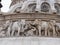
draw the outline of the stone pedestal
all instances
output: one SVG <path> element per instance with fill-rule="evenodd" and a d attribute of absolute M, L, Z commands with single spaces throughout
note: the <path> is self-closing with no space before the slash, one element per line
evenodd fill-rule
<path fill-rule="evenodd" d="M 0 45 L 60 45 L 60 38 L 53 38 L 41 37 L 12 37 L 10 38 L 0 38 Z"/>

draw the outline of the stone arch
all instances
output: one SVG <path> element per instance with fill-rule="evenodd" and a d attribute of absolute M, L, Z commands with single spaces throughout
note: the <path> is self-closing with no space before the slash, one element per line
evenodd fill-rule
<path fill-rule="evenodd" d="M 30 12 L 34 12 L 36 8 L 36 3 L 31 3 L 33 4 L 29 4 L 28 7 L 28 8 Z"/>
<path fill-rule="evenodd" d="M 21 7 L 17 7 L 14 12 L 19 13 L 20 13 L 20 11 Z"/>
<path fill-rule="evenodd" d="M 60 13 L 60 4 L 59 3 L 55 3 L 55 6 L 54 4 L 56 11 L 57 9 L 57 13 Z"/>
<path fill-rule="evenodd" d="M 50 4 L 46 2 L 43 2 L 41 5 L 41 11 L 44 12 L 49 12 L 50 10 Z"/>
<path fill-rule="evenodd" d="M 21 3 L 18 3 L 10 7 L 10 9 L 8 13 L 15 13 L 17 9 L 18 10 L 17 12 L 19 12 L 22 6 L 23 3 L 22 2 Z M 18 9 L 19 9 L 19 10 Z"/>

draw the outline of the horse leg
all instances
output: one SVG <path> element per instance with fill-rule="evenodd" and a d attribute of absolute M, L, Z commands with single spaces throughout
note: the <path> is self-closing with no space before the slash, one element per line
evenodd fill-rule
<path fill-rule="evenodd" d="M 50 36 L 50 28 L 48 31 L 48 36 Z"/>
<path fill-rule="evenodd" d="M 53 26 L 53 36 L 56 36 L 55 29 Z"/>
<path fill-rule="evenodd" d="M 10 30 L 7 31 L 7 36 L 10 36 Z"/>
<path fill-rule="evenodd" d="M 38 30 L 36 30 L 36 37 L 38 34 Z"/>
<path fill-rule="evenodd" d="M 18 28 L 18 32 L 17 36 L 20 36 L 20 28 Z"/>
<path fill-rule="evenodd" d="M 41 36 L 41 29 L 40 25 L 38 29 L 39 31 L 39 36 Z"/>
<path fill-rule="evenodd" d="M 10 36 L 10 31 L 11 31 L 10 27 L 6 30 L 9 30 L 7 32 L 7 36 Z"/>
<path fill-rule="evenodd" d="M 55 28 L 56 32 L 57 37 L 59 33 L 58 32 L 58 28 L 57 27 Z"/>
<path fill-rule="evenodd" d="M 14 31 L 16 30 L 12 30 L 12 32 L 11 36 L 14 36 Z"/>
<path fill-rule="evenodd" d="M 45 36 L 47 36 L 47 28 L 45 28 Z"/>

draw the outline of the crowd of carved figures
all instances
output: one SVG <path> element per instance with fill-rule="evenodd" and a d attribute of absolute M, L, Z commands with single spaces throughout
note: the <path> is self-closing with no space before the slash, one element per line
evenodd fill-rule
<path fill-rule="evenodd" d="M 46 21 L 44 21 L 40 19 L 36 19 L 32 21 L 28 21 L 24 19 L 20 19 L 22 20 L 13 21 L 11 20 L 7 20 L 6 23 L 1 26 L 0 27 L 0 37 L 8 36 L 6 37 L 13 36 L 50 36 L 55 37 L 56 36 L 60 36 L 60 23 L 58 23 L 54 20 Z"/>

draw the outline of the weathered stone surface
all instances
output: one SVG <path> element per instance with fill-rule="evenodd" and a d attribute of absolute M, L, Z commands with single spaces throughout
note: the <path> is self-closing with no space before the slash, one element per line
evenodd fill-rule
<path fill-rule="evenodd" d="M 18 37 L 20 38 L 16 37 L 12 37 L 8 38 L 0 38 L 0 45 L 60 45 L 60 38 L 53 38 L 41 37 Z"/>
<path fill-rule="evenodd" d="M 26 1 L 24 0 L 23 2 L 22 0 L 12 0 L 12 4 L 11 4 L 10 11 L 8 13 L 3 13 L 0 15 L 0 20 L 1 22 L 0 22 L 1 25 L 3 25 L 3 26 L 1 26 L 3 29 L 0 29 L 5 32 L 4 34 L 6 34 L 7 37 L 9 37 L 7 36 L 9 34 L 10 36 L 15 36 L 16 34 L 18 35 L 21 36 L 22 33 L 22 36 L 24 35 L 24 36 L 26 36 L 25 34 L 29 33 L 29 35 L 34 33 L 35 34 L 35 36 L 38 36 L 40 31 L 42 35 L 46 36 L 51 35 L 52 36 L 53 35 L 55 37 L 54 35 L 56 35 L 56 38 L 57 36 L 60 36 L 60 24 L 58 25 L 56 23 L 60 22 L 60 10 L 59 10 L 60 8 L 57 7 L 60 7 L 60 5 L 58 5 L 59 3 L 57 3 L 57 5 L 55 6 L 56 1 L 55 0 L 52 0 L 52 1 L 51 0 L 27 0 Z M 26 24 L 24 26 L 23 23 L 21 24 L 21 22 L 19 22 L 21 19 L 24 19 L 26 21 Z M 29 25 L 29 26 L 27 26 L 27 29 L 25 29 L 25 31 L 22 32 L 20 31 L 19 30 L 24 30 L 23 28 L 25 28 L 26 25 Z M 37 19 L 39 23 L 39 24 L 35 24 L 33 23 Z M 56 22 L 54 25 L 53 21 L 50 20 L 54 20 Z M 25 32 L 26 30 L 29 30 L 29 31 Z M 57 12 L 59 12 L 59 16 Z M 34 27 L 34 28 L 30 28 L 30 27 Z M 8 23 L 5 22 L 8 21 Z M 40 25 L 40 22 L 41 22 L 41 25 Z M 35 30 L 34 32 L 32 30 Z M 1 33 L 1 36 L 3 33 Z M 41 21 L 39 21 L 40 19 Z M 4 23 L 2 23 L 3 21 Z M 29 24 L 27 24 L 29 22 Z M 37 27 L 39 27 L 39 29 Z M 49 32 L 51 33 L 49 34 Z M 44 4 L 42 5 L 42 4 Z M 42 10 L 42 9 L 44 9 Z M 41 22 L 41 21 L 43 21 Z M 18 22 L 16 23 L 16 22 Z M 45 22 L 45 24 L 44 23 Z M 42 25 L 44 25 L 42 26 Z M 49 25 L 47 26 L 47 25 Z M 53 30 L 51 31 L 51 30 Z M 48 31 L 50 31 L 48 32 Z M 6 32 L 8 32 L 6 33 Z M 18 34 L 17 33 L 18 32 Z M 42 32 L 44 32 L 42 33 Z M 13 33 L 11 34 L 11 33 Z M 38 33 L 36 34 L 36 33 Z M 41 7 L 42 7 L 42 8 Z M 47 9 L 48 9 L 48 10 Z M 47 11 L 46 10 L 47 10 Z M 9 21 L 8 20 L 9 20 Z M 30 22 L 29 21 L 30 21 Z M 36 22 L 37 22 L 37 21 Z M 51 21 L 51 22 L 50 22 Z M 25 22 L 24 23 L 25 23 Z M 31 22 L 32 22 L 32 23 Z M 43 22 L 43 23 L 42 22 Z M 4 23 L 5 23 L 5 24 Z M 14 23 L 15 23 L 15 24 Z M 29 25 L 30 24 L 30 25 Z M 39 25 L 39 26 L 38 25 Z M 28 27 L 29 27 L 29 28 Z M 22 28 L 22 29 L 21 28 Z M 41 29 L 40 29 L 41 28 Z M 18 31 L 17 30 L 18 30 Z M 39 30 L 39 31 L 38 31 Z M 55 32 L 56 32 L 56 33 Z M 7 33 L 8 33 L 8 34 Z M 10 33 L 10 34 L 9 33 Z M 44 35 L 45 34 L 45 35 Z"/>

